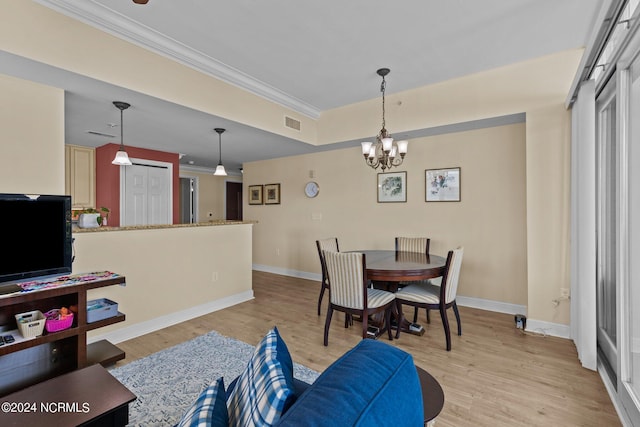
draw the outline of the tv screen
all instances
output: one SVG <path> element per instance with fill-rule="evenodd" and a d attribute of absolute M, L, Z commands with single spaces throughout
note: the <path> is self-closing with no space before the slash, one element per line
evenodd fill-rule
<path fill-rule="evenodd" d="M 4 194 L 0 193 L 0 238 L 3 244 L 3 253 L 0 257 L 0 283 L 18 282 L 43 276 L 62 275 L 70 273 L 72 268 L 71 196 L 62 195 L 42 195 Z"/>

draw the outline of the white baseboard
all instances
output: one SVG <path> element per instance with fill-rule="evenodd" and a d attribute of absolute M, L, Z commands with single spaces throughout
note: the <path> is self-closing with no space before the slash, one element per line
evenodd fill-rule
<path fill-rule="evenodd" d="M 527 310 L 526 306 L 522 305 L 507 303 L 496 301 L 457 295 L 456 300 L 458 305 L 468 307 L 486 310 L 496 312 L 510 314 L 520 314 L 527 315 Z"/>
<path fill-rule="evenodd" d="M 568 325 L 549 322 L 533 319 L 528 318 L 526 324 L 526 331 L 540 334 L 569 339 L 571 338 L 570 326 Z"/>
<path fill-rule="evenodd" d="M 321 274 L 305 272 L 294 270 L 264 265 L 254 264 L 252 266 L 253 270 L 276 274 L 292 277 L 301 278 L 309 280 L 319 281 L 323 280 Z"/>
<path fill-rule="evenodd" d="M 248 301 L 254 298 L 253 290 L 249 290 L 238 294 L 236 294 L 183 310 L 155 318 L 151 320 L 138 323 L 110 332 L 95 336 L 87 340 L 90 343 L 105 339 L 115 344 L 144 335 L 194 318 L 213 312 L 244 302 Z"/>

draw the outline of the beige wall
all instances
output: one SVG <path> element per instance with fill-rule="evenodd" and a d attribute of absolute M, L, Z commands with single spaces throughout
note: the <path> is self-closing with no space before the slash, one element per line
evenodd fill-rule
<path fill-rule="evenodd" d="M 426 236 L 431 238 L 432 253 L 441 254 L 460 245 L 465 247 L 464 264 L 460 286 L 461 295 L 522 305 L 527 305 L 526 195 L 525 156 L 525 123 L 416 139 L 410 142 L 410 155 L 398 171 L 407 171 L 407 203 L 377 203 L 377 172 L 365 165 L 357 148 L 245 164 L 245 186 L 273 182 L 281 182 L 281 205 L 245 205 L 245 218 L 259 221 L 254 227 L 254 263 L 292 271 L 320 273 L 315 239 L 338 236 L 341 250 L 376 249 L 394 249 L 394 236 Z M 461 203 L 425 203 L 425 168 L 461 167 Z M 313 200 L 302 193 L 312 169 L 321 192 Z"/>
<path fill-rule="evenodd" d="M 62 90 L 7 76 L 0 75 L 0 128 L 3 136 L 0 145 L 0 158 L 2 162 L 0 169 L 0 192 L 39 194 L 65 194 L 64 111 L 64 94 Z"/>
<path fill-rule="evenodd" d="M 528 279 L 529 317 L 555 323 L 570 324 L 569 301 L 563 300 L 557 308 L 552 301 L 560 297 L 560 288 L 570 288 L 570 262 L 569 258 L 570 238 L 570 113 L 560 104 L 527 112 L 527 140 L 535 140 L 536 144 L 527 144 L 527 186 L 528 250 L 529 264 L 535 268 L 529 268 Z"/>
<path fill-rule="evenodd" d="M 154 230 L 136 230 L 76 233 L 74 272 L 111 271 L 127 276 L 127 287 L 114 286 L 90 291 L 89 298 L 109 298 L 119 303 L 119 310 L 127 315 L 126 322 L 95 331 L 93 336 L 138 324 L 218 300 L 252 291 L 251 264 L 251 254 L 252 224 L 215 226 L 184 227 Z M 214 282 L 214 272 L 218 276 Z"/>

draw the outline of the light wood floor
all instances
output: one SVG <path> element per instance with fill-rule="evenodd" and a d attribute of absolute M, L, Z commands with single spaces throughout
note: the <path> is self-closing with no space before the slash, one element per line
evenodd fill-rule
<path fill-rule="evenodd" d="M 406 334 L 391 342 L 385 337 L 379 338 L 412 354 L 416 364 L 431 373 L 441 384 L 445 393 L 445 405 L 435 424 L 440 427 L 451 426 L 615 426 L 621 424 L 599 375 L 580 366 L 573 343 L 569 340 L 525 334 L 515 328 L 513 316 L 464 307 L 460 307 L 463 336 L 452 335 L 452 352 L 446 352 L 443 328 L 438 313 L 432 313 L 432 323 L 427 325 L 423 309 L 419 321 L 428 329 L 423 337 Z M 317 317 L 316 308 L 319 282 L 259 272 L 253 272 L 254 300 L 118 344 L 128 354 L 124 364 L 213 330 L 255 345 L 272 326 L 277 326 L 295 361 L 320 372 L 360 340 L 359 323 L 348 329 L 344 329 L 344 314 L 335 312 L 329 336 L 329 347 L 324 347 L 322 343 L 327 296 L 324 301 L 322 315 Z M 455 319 L 452 312 L 449 317 L 455 331 Z"/>

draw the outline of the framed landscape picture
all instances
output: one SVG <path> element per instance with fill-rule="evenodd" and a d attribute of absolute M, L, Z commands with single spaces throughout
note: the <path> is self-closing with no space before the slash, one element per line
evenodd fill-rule
<path fill-rule="evenodd" d="M 460 190 L 460 182 L 461 169 L 459 168 L 450 168 L 425 170 L 425 202 L 446 202 L 448 201 L 457 202 L 461 201 Z"/>
<path fill-rule="evenodd" d="M 262 205 L 263 203 L 263 186 L 261 185 L 252 185 L 248 187 L 249 193 L 249 205 Z"/>
<path fill-rule="evenodd" d="M 407 198 L 407 172 L 397 172 L 393 173 L 379 173 L 377 176 L 377 201 L 380 203 L 406 202 Z"/>
<path fill-rule="evenodd" d="M 280 204 L 280 183 L 276 184 L 268 184 L 264 185 L 265 200 L 265 204 Z"/>

